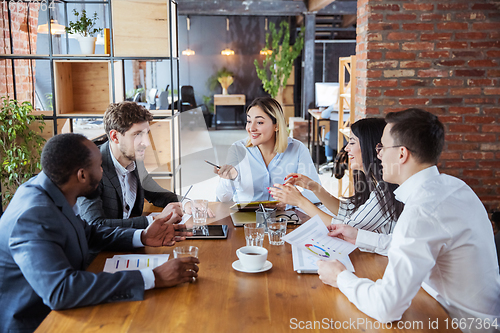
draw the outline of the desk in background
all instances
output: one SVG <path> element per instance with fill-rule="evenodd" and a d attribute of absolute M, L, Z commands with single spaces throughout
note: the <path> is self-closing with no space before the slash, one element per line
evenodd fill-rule
<path fill-rule="evenodd" d="M 217 106 L 239 106 L 241 105 L 244 110 L 246 103 L 246 99 L 245 95 L 241 94 L 226 94 L 228 95 L 220 94 L 215 94 L 214 97 L 214 104 L 215 126 L 215 130 L 217 130 Z M 235 126 L 237 126 L 237 114 L 235 111 Z"/>
<path fill-rule="evenodd" d="M 314 154 L 316 159 L 312 158 L 316 167 L 316 171 L 319 172 L 319 166 L 320 144 L 322 140 L 321 133 L 321 127 L 325 126 L 325 133 L 330 130 L 330 118 L 322 118 L 321 116 L 322 112 L 316 109 L 309 109 L 308 112 L 310 116 L 308 122 L 308 147 L 311 152 L 311 158 Z M 326 125 L 322 125 L 320 124 L 326 122 Z M 312 121 L 312 127 L 311 124 L 311 119 Z"/>
<path fill-rule="evenodd" d="M 62 311 L 52 311 L 40 326 L 36 332 L 149 332 L 289 332 L 301 321 L 304 328 L 307 322 L 318 321 L 324 325 L 323 319 L 332 325 L 346 323 L 342 332 L 358 332 L 366 328 L 366 332 L 436 332 L 429 329 L 429 323 L 438 320 L 440 332 L 460 332 L 445 327 L 445 320 L 451 320 L 439 303 L 421 289 L 417 294 L 408 310 L 404 314 L 401 323 L 403 329 L 398 329 L 398 322 L 394 322 L 391 329 L 378 329 L 385 326 L 362 313 L 337 289 L 323 284 L 316 274 L 298 274 L 293 271 L 291 247 L 288 243 L 282 246 L 269 246 L 267 236 L 263 244 L 269 251 L 268 259 L 273 265 L 272 269 L 264 273 L 250 274 L 235 271 L 230 264 L 237 259 L 235 250 L 245 245 L 244 228 L 232 226 L 228 203 L 209 203 L 217 218 L 208 219 L 208 223 L 229 225 L 228 240 L 185 240 L 181 245 L 193 245 L 199 247 L 200 270 L 197 282 L 183 284 L 175 287 L 146 291 L 144 301 L 110 303 Z M 387 262 L 387 257 L 355 250 L 350 256 L 358 277 L 363 277 L 375 280 L 382 278 Z M 102 272 L 106 258 L 112 257 L 116 252 L 104 252 L 98 255 L 88 270 L 94 272 Z M 145 248 L 136 252 L 145 253 L 172 253 L 173 247 Z M 363 322 L 361 326 L 349 326 L 350 322 Z"/>

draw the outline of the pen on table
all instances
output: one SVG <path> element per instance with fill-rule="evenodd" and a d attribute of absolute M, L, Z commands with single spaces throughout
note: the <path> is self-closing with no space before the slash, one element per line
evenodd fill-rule
<path fill-rule="evenodd" d="M 180 201 L 182 203 L 183 201 L 187 196 L 191 189 L 192 189 L 193 185 L 191 185 L 185 194 Z"/>
<path fill-rule="evenodd" d="M 221 167 L 217 165 L 206 160 L 205 161 L 205 162 L 219 169 L 221 168 Z"/>

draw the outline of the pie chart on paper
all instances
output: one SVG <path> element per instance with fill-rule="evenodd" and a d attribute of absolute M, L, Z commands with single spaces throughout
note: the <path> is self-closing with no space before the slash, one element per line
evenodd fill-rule
<path fill-rule="evenodd" d="M 320 247 L 316 245 L 310 244 L 305 244 L 305 246 L 308 250 L 321 257 L 328 258 L 330 258 L 330 254 L 327 251 Z"/>

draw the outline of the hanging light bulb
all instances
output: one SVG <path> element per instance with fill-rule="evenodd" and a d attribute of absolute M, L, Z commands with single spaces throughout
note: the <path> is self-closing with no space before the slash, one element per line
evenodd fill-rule
<path fill-rule="evenodd" d="M 57 23 L 59 22 L 55 19 L 51 18 L 50 20 L 51 30 L 50 29 L 51 35 L 60 35 L 65 33 L 66 31 L 66 27 Z M 40 25 L 37 29 L 37 32 L 43 34 L 47 34 L 49 30 L 48 27 L 48 23 Z"/>
<path fill-rule="evenodd" d="M 260 54 L 263 55 L 270 55 L 272 54 L 272 50 L 268 49 L 267 49 L 266 45 L 261 51 L 260 49 Z M 265 21 L 265 30 L 267 33 L 268 27 L 268 20 L 266 16 Z"/>
<path fill-rule="evenodd" d="M 260 50 L 260 54 L 263 55 L 272 55 L 273 52 L 271 52 L 273 51 L 266 48 L 263 48 L 265 49 Z"/>
<path fill-rule="evenodd" d="M 186 49 L 182 51 L 182 55 L 189 56 L 195 55 L 195 51 L 190 49 L 189 46 L 189 39 L 190 23 L 190 19 L 188 15 L 187 20 L 187 49 Z"/>
<path fill-rule="evenodd" d="M 221 55 L 229 56 L 234 55 L 234 51 L 226 47 L 227 48 L 221 51 Z M 229 27 L 229 20 L 230 19 L 226 18 L 226 45 L 228 44 L 227 39 L 228 39 Z"/>

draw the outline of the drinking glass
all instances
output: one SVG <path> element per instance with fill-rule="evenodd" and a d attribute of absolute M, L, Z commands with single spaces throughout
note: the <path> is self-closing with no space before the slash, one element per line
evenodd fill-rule
<path fill-rule="evenodd" d="M 287 221 L 287 219 L 283 218 L 272 218 L 268 219 L 268 233 L 269 241 L 270 245 L 283 245 L 284 243 L 283 237 L 286 233 Z"/>
<path fill-rule="evenodd" d="M 208 200 L 200 199 L 196 199 L 191 201 L 192 203 L 192 210 L 193 222 L 194 226 L 198 226 L 202 225 L 206 223 L 208 207 Z"/>
<path fill-rule="evenodd" d="M 193 257 L 198 258 L 198 247 L 194 246 L 179 246 L 173 249 L 174 258 Z"/>
<path fill-rule="evenodd" d="M 244 226 L 244 230 L 246 242 L 247 247 L 248 246 L 257 246 L 261 247 L 263 246 L 263 242 L 265 231 L 265 229 L 264 224 L 260 223 L 246 223 Z"/>
<path fill-rule="evenodd" d="M 198 258 L 198 247 L 194 246 L 179 246 L 175 248 L 174 247 L 173 252 L 174 258 L 193 257 Z M 191 282 L 195 282 L 197 278 L 193 277 Z"/>

